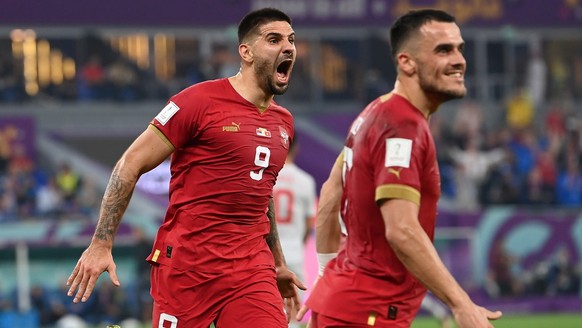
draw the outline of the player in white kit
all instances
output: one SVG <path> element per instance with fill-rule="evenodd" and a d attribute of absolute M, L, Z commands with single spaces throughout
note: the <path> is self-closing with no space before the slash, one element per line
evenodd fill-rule
<path fill-rule="evenodd" d="M 303 282 L 305 278 L 304 265 L 304 247 L 306 242 L 312 231 L 312 221 L 315 215 L 316 209 L 316 185 L 313 177 L 294 163 L 298 148 L 296 135 L 294 142 L 290 146 L 289 152 L 284 166 L 279 173 L 273 192 L 277 224 L 281 246 L 288 266 L 299 278 Z M 295 322 L 291 322 L 288 327 L 301 327 Z"/>

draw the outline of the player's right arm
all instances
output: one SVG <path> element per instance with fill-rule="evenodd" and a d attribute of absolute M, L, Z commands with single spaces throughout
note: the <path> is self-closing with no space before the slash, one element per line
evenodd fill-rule
<path fill-rule="evenodd" d="M 340 245 L 341 231 L 339 221 L 340 204 L 342 195 L 342 173 L 343 153 L 341 153 L 335 162 L 327 179 L 321 187 L 321 191 L 319 197 L 319 202 L 317 206 L 317 215 L 315 221 L 315 247 L 318 253 L 337 253 Z"/>
<path fill-rule="evenodd" d="M 460 328 L 486 328 L 493 327 L 489 321 L 501 317 L 501 311 L 492 312 L 475 304 L 450 273 L 440 258 L 430 239 L 422 228 L 418 220 L 419 206 L 412 201 L 400 199 L 383 200 L 380 208 L 385 224 L 385 233 L 387 241 L 405 267 L 436 296 L 450 307 Z"/>
<path fill-rule="evenodd" d="M 157 166 L 172 153 L 173 149 L 156 131 L 155 127 L 149 126 L 129 147 L 115 165 L 103 197 L 98 223 L 90 244 L 81 256 L 67 282 L 70 287 L 67 295 L 72 296 L 78 290 L 73 300 L 74 304 L 80 301 L 85 302 L 90 296 L 101 273 L 108 271 L 112 281 L 116 286 L 120 286 L 116 273 L 116 267 L 111 253 L 115 234 L 118 228 L 124 212 L 127 208 L 137 181 L 141 175 Z"/>
<path fill-rule="evenodd" d="M 323 183 L 320 194 L 315 222 L 316 248 L 319 266 L 319 274 L 314 283 L 314 285 L 322 274 L 327 263 L 336 256 L 340 246 L 341 230 L 339 222 L 339 218 L 341 198 L 343 192 L 342 183 L 343 151 L 337 159 L 333 167 L 327 180 Z M 296 318 L 299 322 L 309 310 L 306 305 L 303 305 L 297 314 Z M 306 327 L 312 326 L 310 320 Z"/>
<path fill-rule="evenodd" d="M 337 254 L 340 246 L 341 232 L 339 221 L 340 204 L 343 190 L 342 187 L 342 177 L 343 151 L 339 156 L 334 165 L 327 180 L 322 184 L 315 223 L 316 243 L 316 250 L 320 258 L 324 255 L 323 258 L 332 256 Z M 320 276 L 322 273 L 322 269 L 329 260 L 324 263 L 320 260 Z"/>

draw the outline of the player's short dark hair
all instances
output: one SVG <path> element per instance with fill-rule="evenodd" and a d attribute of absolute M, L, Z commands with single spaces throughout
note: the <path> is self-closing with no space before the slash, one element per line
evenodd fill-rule
<path fill-rule="evenodd" d="M 410 38 L 424 25 L 432 21 L 454 23 L 455 21 L 455 17 L 441 10 L 429 9 L 422 9 L 420 10 L 413 10 L 399 17 L 392 25 L 390 29 L 390 41 L 391 53 L 394 60 L 396 60 L 396 57 L 402 46 Z"/>
<path fill-rule="evenodd" d="M 238 28 L 238 39 L 239 43 L 243 43 L 243 41 L 246 37 L 255 32 L 257 28 L 265 24 L 276 21 L 285 21 L 290 24 L 292 23 L 291 19 L 288 15 L 281 11 L 275 8 L 263 8 L 251 12 L 246 15 L 240 22 Z"/>

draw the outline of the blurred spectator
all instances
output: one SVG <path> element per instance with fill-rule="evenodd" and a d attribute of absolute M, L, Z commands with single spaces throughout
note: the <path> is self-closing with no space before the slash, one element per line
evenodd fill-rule
<path fill-rule="evenodd" d="M 83 318 L 83 322 L 90 320 L 97 320 L 93 314 L 96 307 L 97 299 L 92 297 L 86 302 L 73 303 L 67 295 L 68 287 L 64 281 L 58 284 L 58 288 L 51 293 L 51 307 L 53 308 L 53 312 L 57 315 L 62 315 L 59 320 L 59 322 L 64 318 L 72 316 Z M 59 326 L 57 322 L 57 327 Z"/>
<path fill-rule="evenodd" d="M 13 143 L 11 153 L 9 166 L 7 174 L 7 179 L 13 179 L 12 188 L 9 192 L 13 192 L 16 204 L 16 214 L 21 218 L 30 218 L 35 214 L 36 198 L 36 182 L 33 173 L 34 163 L 25 151 L 24 146 L 18 143 Z"/>
<path fill-rule="evenodd" d="M 106 282 L 100 284 L 96 290 L 96 298 L 95 305 L 90 310 L 90 314 L 86 316 L 90 322 L 103 325 L 112 324 L 116 324 L 122 320 L 128 318 L 130 315 L 128 308 L 127 299 L 124 288 L 118 288 L 112 284 Z"/>
<path fill-rule="evenodd" d="M 538 109 L 546 102 L 547 74 L 547 67 L 538 45 L 536 48 L 531 51 L 531 55 L 528 62 L 526 76 L 526 89 L 531 98 L 534 108 Z"/>
<path fill-rule="evenodd" d="M 580 288 L 580 266 L 575 263 L 575 259 L 572 258 L 569 251 L 566 247 L 560 247 L 551 261 L 548 276 L 548 288 L 547 293 L 550 295 L 578 295 Z"/>
<path fill-rule="evenodd" d="M 31 305 L 34 310 L 38 313 L 40 321 L 41 326 L 50 326 L 54 324 L 62 315 L 62 314 L 54 312 L 51 304 L 51 300 L 44 286 L 36 285 L 31 288 Z"/>
<path fill-rule="evenodd" d="M 567 158 L 566 167 L 559 174 L 556 187 L 557 191 L 557 203 L 560 205 L 576 208 L 580 208 L 582 205 L 582 173 L 580 169 L 580 164 L 578 158 L 571 156 Z"/>
<path fill-rule="evenodd" d="M 18 218 L 17 214 L 18 212 L 16 190 L 16 179 L 13 177 L 7 176 L 0 180 L 0 222 L 7 222 L 16 220 Z"/>
<path fill-rule="evenodd" d="M 122 57 L 118 57 L 107 69 L 106 76 L 111 89 L 112 96 L 114 100 L 123 102 L 136 100 L 140 98 L 138 83 L 139 81 L 138 75 L 135 69 Z"/>
<path fill-rule="evenodd" d="M 521 187 L 527 176 L 534 166 L 536 162 L 536 158 L 539 148 L 537 137 L 532 129 L 528 128 L 515 133 L 508 145 L 510 150 L 514 155 L 514 160 L 515 175 L 516 173 Z"/>
<path fill-rule="evenodd" d="M 495 298 L 516 295 L 521 293 L 522 288 L 519 282 L 515 277 L 513 271 L 513 267 L 516 259 L 510 254 L 507 251 L 503 240 L 499 240 L 494 243 L 490 258 L 489 271 L 487 275 L 486 290 L 489 295 L 490 296 Z"/>
<path fill-rule="evenodd" d="M 564 110 L 559 101 L 554 101 L 549 107 L 549 109 L 546 115 L 545 122 L 545 126 L 547 133 L 556 136 L 561 137 L 565 134 L 566 130 Z"/>
<path fill-rule="evenodd" d="M 453 136 L 448 126 L 446 125 L 442 116 L 437 115 L 433 115 L 429 123 L 437 151 L 437 161 L 439 166 L 441 178 L 441 191 L 442 193 L 439 206 L 452 207 L 457 191 L 455 179 L 455 164 L 450 154 L 450 150 L 454 148 Z"/>
<path fill-rule="evenodd" d="M 515 174 L 513 167 L 514 157 L 512 153 L 506 152 L 507 161 L 503 161 L 492 168 L 481 189 L 480 197 L 482 204 L 486 205 L 499 204 L 497 205 L 517 204 L 520 191 L 520 183 Z"/>
<path fill-rule="evenodd" d="M 475 138 L 481 138 L 484 125 L 481 106 L 476 102 L 467 100 L 462 103 L 460 108 L 456 112 L 453 128 L 453 132 L 458 139 L 463 140 L 467 140 Z M 464 144 L 460 146 L 464 148 Z"/>
<path fill-rule="evenodd" d="M 101 57 L 97 54 L 93 54 L 81 69 L 81 70 L 78 82 L 78 89 L 79 100 L 99 100 L 105 98 L 105 83 L 106 81 L 105 76 L 106 72 L 103 66 Z"/>
<path fill-rule="evenodd" d="M 34 178 L 30 171 L 16 171 L 10 175 L 14 180 L 14 189 L 16 198 L 17 214 L 21 220 L 24 219 L 30 219 L 35 215 L 36 205 L 36 186 Z"/>
<path fill-rule="evenodd" d="M 95 180 L 91 177 L 85 176 L 81 181 L 79 190 L 77 196 L 76 200 L 77 200 L 78 209 L 82 215 L 89 217 L 87 218 L 97 217 L 97 213 L 100 207 L 101 203 L 101 192 L 97 186 Z"/>
<path fill-rule="evenodd" d="M 480 140 L 478 136 L 469 136 L 466 145 L 466 149 L 457 149 L 451 151 L 451 156 L 456 166 L 455 174 L 457 190 L 455 201 L 456 209 L 467 210 L 473 210 L 479 208 L 479 190 L 491 167 L 499 163 L 504 160 L 505 154 L 502 149 L 496 149 L 485 151 L 481 150 L 480 144 Z"/>
<path fill-rule="evenodd" d="M 527 175 L 522 194 L 522 203 L 533 205 L 552 205 L 555 201 L 555 188 L 557 173 L 557 169 L 555 163 L 555 159 L 552 152 L 548 150 L 546 150 L 539 153 L 535 165 Z"/>
<path fill-rule="evenodd" d="M 13 173 L 18 174 L 31 174 L 35 165 L 33 161 L 27 153 L 25 148 L 22 144 L 18 143 L 13 143 L 11 152 L 9 168 Z"/>
<path fill-rule="evenodd" d="M 549 97 L 552 99 L 559 99 L 563 97 L 565 93 L 569 93 L 568 78 L 569 80 L 569 69 L 566 64 L 564 58 L 558 56 L 554 56 L 551 60 L 549 65 L 550 71 L 550 84 L 551 88 Z"/>
<path fill-rule="evenodd" d="M 534 115 L 534 105 L 530 96 L 525 88 L 517 88 L 507 101 L 506 106 L 506 124 L 514 130 L 518 131 L 532 126 Z"/>
<path fill-rule="evenodd" d="M 57 185 L 63 196 L 64 206 L 67 207 L 73 207 L 75 204 L 78 191 L 81 183 L 79 174 L 73 171 L 69 163 L 65 162 L 60 165 L 55 177 Z"/>
<path fill-rule="evenodd" d="M 37 189 L 36 201 L 36 209 L 38 214 L 43 217 L 46 216 L 53 218 L 56 218 L 59 213 L 61 213 L 62 207 L 62 195 L 57 185 L 55 178 L 51 178 L 45 185 L 41 186 Z"/>

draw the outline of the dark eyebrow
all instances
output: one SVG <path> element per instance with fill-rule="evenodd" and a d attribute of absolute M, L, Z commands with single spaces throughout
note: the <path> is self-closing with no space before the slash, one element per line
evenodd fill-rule
<path fill-rule="evenodd" d="M 435 48 L 435 52 L 437 52 L 441 50 L 445 50 L 450 51 L 450 50 L 455 48 L 455 45 L 451 43 L 445 43 L 441 44 L 438 44 Z M 465 43 L 463 42 L 456 47 L 462 50 L 464 49 Z"/>
<path fill-rule="evenodd" d="M 269 33 L 264 37 L 267 38 L 274 36 L 278 38 L 283 38 L 284 36 L 283 34 L 275 32 L 271 32 Z M 294 32 L 290 34 L 289 37 L 293 37 L 295 36 L 295 32 Z"/>

